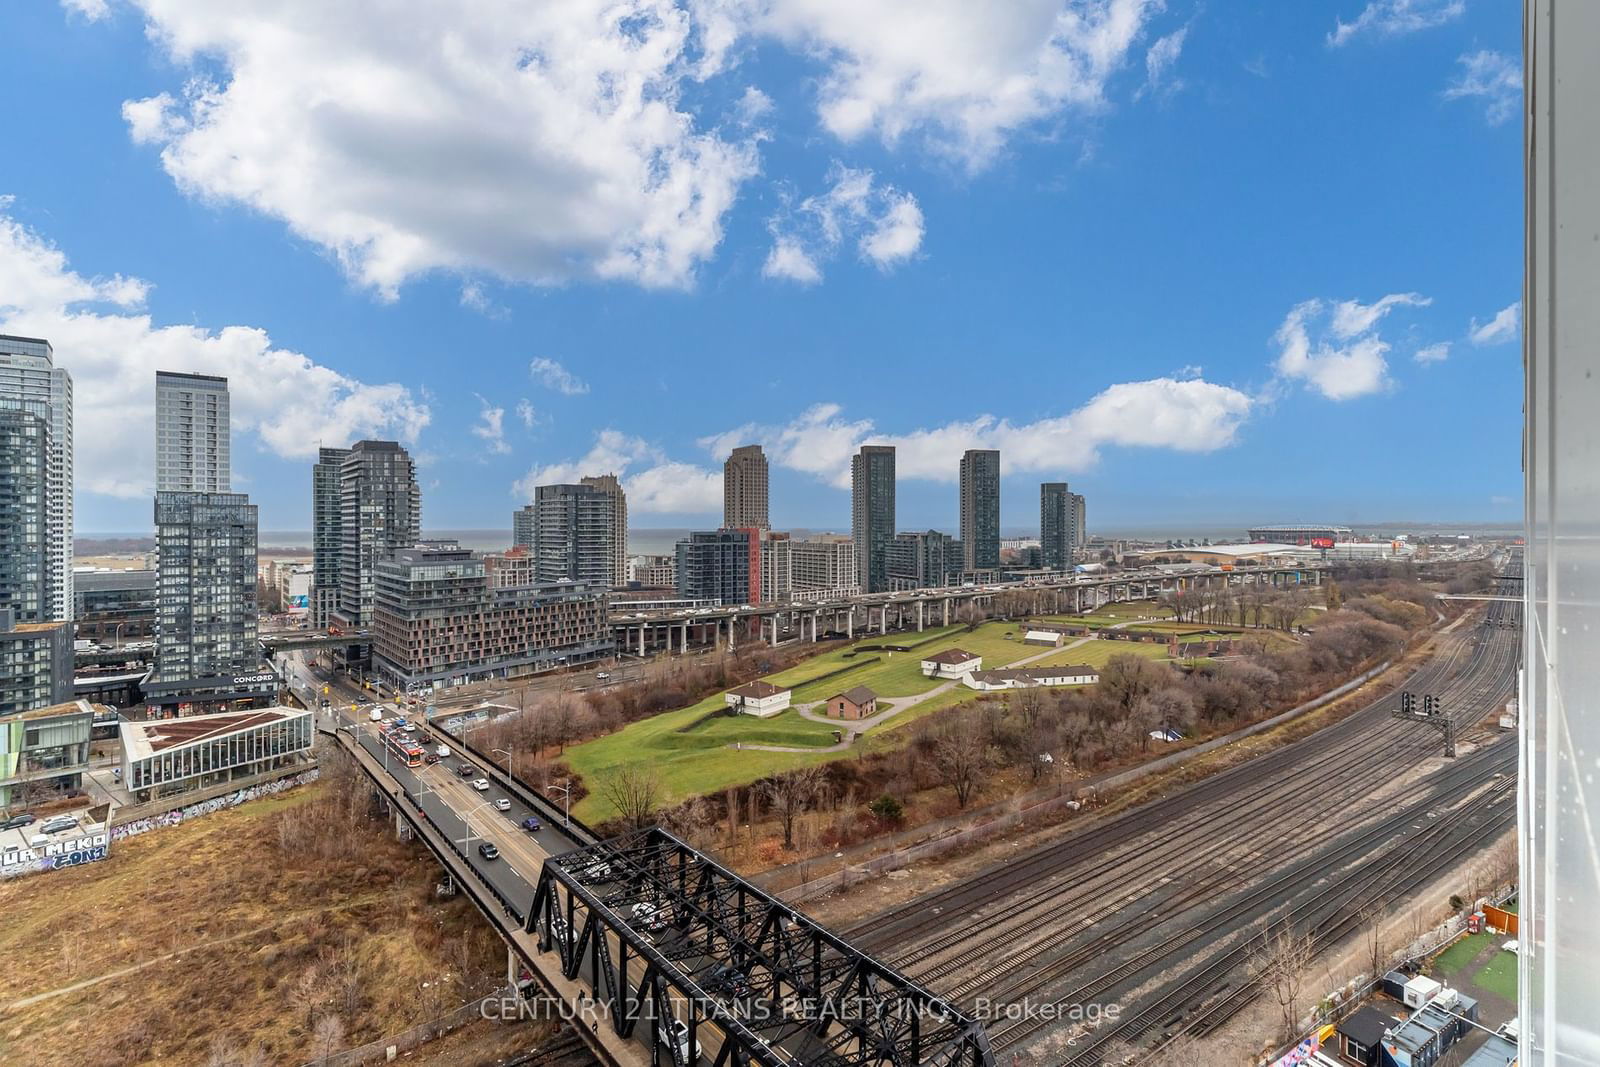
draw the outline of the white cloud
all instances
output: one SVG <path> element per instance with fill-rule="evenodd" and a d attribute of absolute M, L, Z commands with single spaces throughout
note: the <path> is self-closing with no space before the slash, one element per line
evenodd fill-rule
<path fill-rule="evenodd" d="M 763 267 L 763 276 L 813 284 L 822 279 L 821 264 L 833 257 L 845 242 L 854 240 L 861 258 L 885 271 L 913 257 L 920 247 L 924 232 L 924 217 L 914 195 L 877 183 L 871 170 L 851 169 L 836 162 L 830 170 L 828 190 L 789 205 L 767 221 L 774 242 Z"/>
<path fill-rule="evenodd" d="M 1012 134 L 1070 108 L 1089 113 L 1104 109 L 1106 82 L 1120 69 L 1151 18 L 1165 7 L 1161 0 L 1014 0 L 999 5 L 965 0 L 774 0 L 740 5 L 703 0 L 696 7 L 716 10 L 724 21 L 743 24 L 750 33 L 775 37 L 795 50 L 822 60 L 827 67 L 819 86 L 818 108 L 823 127 L 847 143 L 871 135 L 890 145 L 915 135 L 937 152 L 976 168 L 990 161 Z"/>
<path fill-rule="evenodd" d="M 1476 318 L 1471 319 L 1468 336 L 1472 344 L 1480 346 L 1498 344 L 1516 340 L 1520 335 L 1520 301 L 1500 310 L 1489 322 L 1480 324 Z"/>
<path fill-rule="evenodd" d="M 129 0 L 144 11 L 150 34 L 176 62 L 220 75 L 195 74 L 177 100 L 169 92 L 130 102 L 125 113 L 135 139 L 160 146 L 162 165 L 183 190 L 209 199 L 238 202 L 285 221 L 296 233 L 332 251 L 349 275 L 391 299 L 404 282 L 429 270 L 480 271 L 517 281 L 554 284 L 571 278 L 621 279 L 652 287 L 686 286 L 721 241 L 723 218 L 742 183 L 758 171 L 754 140 L 703 127 L 680 97 L 691 40 L 690 14 L 668 0 L 571 0 L 561 3 L 476 3 L 467 19 L 455 6 L 423 0 L 288 0 L 268 5 L 206 0 Z"/>
<path fill-rule="evenodd" d="M 526 429 L 533 429 L 537 421 L 538 416 L 535 408 L 527 398 L 520 398 L 517 403 L 515 409 L 517 416 Z"/>
<path fill-rule="evenodd" d="M 879 432 L 870 420 L 849 420 L 838 404 L 818 404 L 782 426 L 747 425 L 702 439 L 699 443 L 720 460 L 734 445 L 756 441 L 765 445 L 773 462 L 846 490 L 850 484 L 850 457 L 864 443 L 895 445 L 897 477 L 949 483 L 957 480 L 959 457 L 968 448 L 999 448 L 1004 472 L 1075 471 L 1093 467 L 1104 447 L 1147 447 L 1206 453 L 1232 444 L 1254 401 L 1239 390 L 1197 379 L 1163 378 L 1113 385 L 1071 413 L 1020 424 L 990 414 L 896 434 Z"/>
<path fill-rule="evenodd" d="M 1155 41 L 1146 52 L 1146 82 L 1135 94 L 1136 99 L 1146 94 L 1168 94 L 1176 92 L 1184 86 L 1182 79 L 1172 76 L 1172 71 L 1176 64 L 1185 41 L 1188 27 L 1185 26 Z"/>
<path fill-rule="evenodd" d="M 1426 306 L 1430 301 L 1416 293 L 1391 294 L 1367 306 L 1353 300 L 1333 304 L 1313 298 L 1292 308 L 1273 338 L 1281 349 L 1275 367 L 1280 378 L 1301 381 L 1330 400 L 1341 401 L 1379 392 L 1389 386 L 1387 354 L 1391 346 L 1376 333 L 1377 324 L 1396 306 Z"/>
<path fill-rule="evenodd" d="M 1451 346 L 1449 342 L 1441 342 L 1419 348 L 1414 354 L 1413 359 L 1420 364 L 1427 365 L 1444 361 L 1448 358 Z"/>
<path fill-rule="evenodd" d="M 471 433 L 485 442 L 485 448 L 492 454 L 508 454 L 512 450 L 504 437 L 504 425 L 505 408 L 491 405 L 482 395 L 477 397 L 480 404 L 480 414 L 478 423 L 471 427 Z"/>
<path fill-rule="evenodd" d="M 536 486 L 577 482 L 581 477 L 613 473 L 622 479 L 630 514 L 701 513 L 719 510 L 722 503 L 721 473 L 668 459 L 661 450 L 643 439 L 612 428 L 599 432 L 591 449 L 582 457 L 533 468 L 513 485 L 513 493 L 518 499 L 531 500 Z"/>
<path fill-rule="evenodd" d="M 97 21 L 109 15 L 109 8 L 107 0 L 61 0 L 62 6 L 69 11 L 82 16 L 91 21 Z"/>
<path fill-rule="evenodd" d="M 1328 45 L 1335 47 L 1342 46 L 1355 37 L 1366 34 L 1383 37 L 1398 36 L 1442 25 L 1462 15 L 1465 9 L 1464 0 L 1371 0 L 1356 18 L 1348 23 L 1336 18 L 1336 28 L 1328 34 Z"/>
<path fill-rule="evenodd" d="M 149 284 L 120 276 L 89 279 L 71 270 L 65 253 L 9 215 L 10 198 L 0 197 L 0 331 L 49 338 L 58 361 L 74 378 L 76 481 L 78 490 L 134 499 L 153 491 L 155 456 L 149 417 L 154 408 L 155 370 L 195 371 L 229 377 L 234 435 L 253 434 L 267 451 L 285 459 L 314 458 L 319 445 L 341 445 L 362 437 L 395 437 L 412 444 L 431 418 L 426 403 L 401 384 L 368 384 L 318 364 L 303 354 L 273 346 L 264 329 L 234 325 L 215 330 L 189 325 L 158 325 L 141 309 Z"/>
<path fill-rule="evenodd" d="M 1523 88 L 1520 62 L 1504 54 L 1488 50 L 1461 55 L 1458 60 L 1462 67 L 1461 75 L 1442 92 L 1446 99 L 1481 99 L 1484 103 L 1486 120 L 1492 125 L 1498 125 L 1517 115 Z"/>
<path fill-rule="evenodd" d="M 529 367 L 530 373 L 535 381 L 547 388 L 568 396 L 587 394 L 589 390 L 588 384 L 569 372 L 560 362 L 543 357 L 537 357 L 531 361 Z"/>
<path fill-rule="evenodd" d="M 1389 294 L 1370 305 L 1364 305 L 1354 300 L 1340 302 L 1334 306 L 1330 327 L 1338 339 L 1349 339 L 1368 332 L 1396 306 L 1426 306 L 1432 302 L 1418 293 Z"/>

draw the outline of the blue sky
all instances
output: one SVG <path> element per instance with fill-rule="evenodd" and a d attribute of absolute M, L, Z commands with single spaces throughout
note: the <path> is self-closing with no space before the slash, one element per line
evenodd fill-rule
<path fill-rule="evenodd" d="M 264 15 L 244 0 L 67 0 L 0 11 L 0 35 L 20 43 L 1 72 L 0 331 L 49 335 L 77 382 L 79 532 L 148 529 L 154 368 L 224 372 L 235 381 L 235 488 L 253 494 L 268 530 L 308 525 L 310 454 L 360 436 L 402 437 L 421 460 L 426 527 L 500 527 L 534 483 L 617 469 L 626 478 L 636 527 L 714 524 L 720 510 L 720 457 L 731 445 L 759 439 L 773 456 L 772 517 L 779 526 L 848 527 L 847 454 L 868 440 L 900 445 L 900 525 L 952 527 L 961 449 L 1001 447 L 1005 525 L 1036 524 L 1039 481 L 1065 479 L 1090 499 L 1090 529 L 1292 521 L 1515 520 L 1520 513 L 1520 26 L 1517 6 L 1480 0 L 1354 0 L 1329 5 L 1035 0 L 1008 5 L 792 0 L 482 2 L 466 21 L 425 0 L 334 4 L 290 0 Z"/>

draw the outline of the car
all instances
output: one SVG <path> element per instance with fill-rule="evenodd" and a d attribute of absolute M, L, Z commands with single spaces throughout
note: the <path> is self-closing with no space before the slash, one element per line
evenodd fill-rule
<path fill-rule="evenodd" d="M 472 788 L 480 792 L 485 792 L 489 789 L 490 785 L 489 781 L 485 778 L 480 777 L 472 781 Z"/>
<path fill-rule="evenodd" d="M 70 815 L 58 815 L 44 822 L 40 827 L 40 831 L 45 834 L 52 834 L 70 830 L 76 830 L 79 826 L 78 817 Z"/>
<path fill-rule="evenodd" d="M 690 1054 L 689 1031 L 688 1025 L 683 1020 L 673 1019 L 668 1027 L 669 1037 L 673 1045 L 676 1054 L 675 1059 L 681 1062 L 695 1063 L 701 1058 L 702 1050 L 700 1042 L 696 1039 L 693 1043 L 693 1055 Z"/>
<path fill-rule="evenodd" d="M 478 772 L 477 768 L 469 763 L 462 763 L 457 770 L 457 775 L 462 778 L 470 778 L 476 776 Z"/>
<path fill-rule="evenodd" d="M 609 681 L 611 677 L 610 673 L 605 671 L 596 672 L 596 680 L 604 682 L 605 681 Z"/>
<path fill-rule="evenodd" d="M 449 747 L 444 744 L 439 744 L 435 751 L 437 757 L 441 759 L 448 758 L 451 754 Z"/>
<path fill-rule="evenodd" d="M 370 721 L 377 723 L 383 722 L 384 717 L 382 712 L 377 709 L 370 710 L 369 717 Z"/>
<path fill-rule="evenodd" d="M 0 824 L 0 829 L 11 829 L 24 827 L 30 825 L 36 821 L 36 816 L 30 813 L 24 813 L 10 817 Z"/>
<path fill-rule="evenodd" d="M 435 754 L 429 753 L 424 755 L 424 764 L 430 766 L 440 763 L 440 758 Z"/>
<path fill-rule="evenodd" d="M 599 880 L 608 879 L 612 872 L 611 865 L 603 861 L 596 861 L 578 872 L 580 877 L 588 879 Z"/>
<path fill-rule="evenodd" d="M 531 833 L 541 831 L 542 825 L 537 817 L 530 816 L 523 820 L 520 825 L 523 830 Z"/>
<path fill-rule="evenodd" d="M 641 901 L 634 904 L 631 909 L 632 924 L 635 928 L 650 932 L 659 931 L 667 925 L 666 916 L 666 908 L 662 905 L 649 901 Z"/>
<path fill-rule="evenodd" d="M 708 991 L 722 993 L 735 998 L 742 998 L 750 995 L 751 988 L 747 979 L 743 973 L 732 967 L 724 964 L 714 968 L 706 980 L 705 987 Z"/>
<path fill-rule="evenodd" d="M 511 810 L 511 801 L 507 798 L 497 798 L 494 802 L 494 807 L 499 811 L 505 812 Z"/>
<path fill-rule="evenodd" d="M 486 860 L 493 860 L 498 858 L 500 854 L 499 850 L 496 845 L 490 842 L 482 842 L 478 848 L 478 852 L 481 857 Z"/>

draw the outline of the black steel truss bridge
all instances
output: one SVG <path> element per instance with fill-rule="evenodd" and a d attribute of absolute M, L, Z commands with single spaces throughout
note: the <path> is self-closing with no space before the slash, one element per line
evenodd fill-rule
<path fill-rule="evenodd" d="M 910 1067 L 917 1064 L 993 1067 L 993 1054 L 982 1023 L 714 862 L 664 829 L 649 828 L 546 859 L 525 924 L 543 952 L 555 951 L 563 974 L 592 990 L 601 1017 L 622 1037 L 638 1036 L 655 1063 L 687 1067 L 700 1057 L 713 1066 L 772 1065 Z"/>

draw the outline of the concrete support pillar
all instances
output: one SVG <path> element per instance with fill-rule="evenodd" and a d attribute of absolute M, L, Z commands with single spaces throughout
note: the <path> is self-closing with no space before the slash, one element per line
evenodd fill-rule
<path fill-rule="evenodd" d="M 848 639 L 853 639 L 853 630 L 854 608 L 852 607 L 846 611 L 846 630 Z"/>
<path fill-rule="evenodd" d="M 517 988 L 521 970 L 520 961 L 512 947 L 508 943 L 507 948 L 507 968 L 506 972 L 507 984 L 513 989 Z"/>
<path fill-rule="evenodd" d="M 730 653 L 734 651 L 735 647 L 735 638 L 736 616 L 729 615 L 728 620 L 728 632 L 727 649 Z"/>
<path fill-rule="evenodd" d="M 943 625 L 947 627 L 950 623 L 950 598 L 947 596 L 942 599 L 943 617 Z"/>
<path fill-rule="evenodd" d="M 688 650 L 689 632 L 689 625 L 686 620 L 681 627 L 680 654 L 687 654 Z"/>
<path fill-rule="evenodd" d="M 887 606 L 880 606 L 880 624 L 879 631 L 881 636 L 887 634 Z"/>
<path fill-rule="evenodd" d="M 641 657 L 645 656 L 646 646 L 646 636 L 647 626 L 641 625 L 639 629 L 638 652 Z"/>
<path fill-rule="evenodd" d="M 924 602 L 920 600 L 916 604 L 917 624 L 918 633 L 924 631 Z"/>

